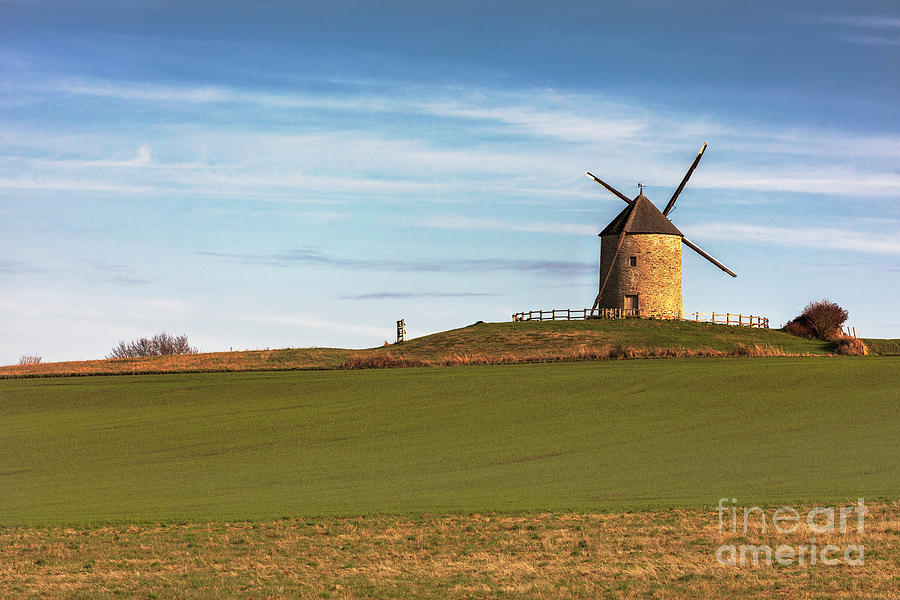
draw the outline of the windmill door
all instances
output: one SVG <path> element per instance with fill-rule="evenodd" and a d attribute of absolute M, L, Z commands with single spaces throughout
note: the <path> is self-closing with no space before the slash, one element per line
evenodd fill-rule
<path fill-rule="evenodd" d="M 626 316 L 638 316 L 638 295 L 626 295 L 625 300 L 624 307 Z"/>

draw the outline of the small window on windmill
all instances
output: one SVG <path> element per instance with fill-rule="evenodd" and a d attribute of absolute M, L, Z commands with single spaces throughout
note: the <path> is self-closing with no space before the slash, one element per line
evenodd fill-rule
<path fill-rule="evenodd" d="M 637 257 L 635 256 L 631 256 L 629 260 L 630 262 L 630 266 L 637 266 Z"/>

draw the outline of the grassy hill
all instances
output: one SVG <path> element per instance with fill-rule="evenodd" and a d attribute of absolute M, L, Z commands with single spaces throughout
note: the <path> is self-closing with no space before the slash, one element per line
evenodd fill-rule
<path fill-rule="evenodd" d="M 21 376 L 109 374 L 317 369 L 334 369 L 355 358 L 400 357 L 412 361 L 465 362 L 474 358 L 489 362 L 504 361 L 573 359 L 605 348 L 660 349 L 685 349 L 689 351 L 732 352 L 741 347 L 761 346 L 789 354 L 829 354 L 832 348 L 830 343 L 798 338 L 777 330 L 688 322 L 629 319 L 610 320 L 482 323 L 417 338 L 400 345 L 359 350 L 332 348 L 304 348 L 256 351 L 207 353 L 194 355 L 52 363 L 24 366 L 0 366 L 0 377 Z M 888 352 L 900 348 L 896 340 L 866 340 L 874 347 Z M 883 342 L 875 347 L 872 342 Z"/>
<path fill-rule="evenodd" d="M 900 446 L 897 400 L 900 387 L 900 358 L 847 358 L 741 359 L 587 362 L 420 369 L 262 373 L 220 373 L 135 377 L 28 379 L 0 381 L 0 525 L 248 519 L 307 516 L 494 511 L 595 511 L 677 506 L 708 506 L 724 495 L 761 503 L 896 498 L 900 490 L 900 454 L 884 450 Z"/>

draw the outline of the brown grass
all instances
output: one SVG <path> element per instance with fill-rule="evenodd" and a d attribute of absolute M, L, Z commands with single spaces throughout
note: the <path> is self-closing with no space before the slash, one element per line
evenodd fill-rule
<path fill-rule="evenodd" d="M 431 361 L 390 354 L 370 355 L 362 356 L 364 355 L 355 354 L 348 360 L 341 364 L 341 368 L 346 369 L 374 369 L 381 368 L 414 367 L 432 366 L 435 364 Z"/>
<path fill-rule="evenodd" d="M 770 357 L 813 356 L 812 354 L 792 354 L 772 345 L 751 345 L 738 344 L 735 348 L 728 350 L 716 350 L 711 348 L 695 349 L 680 347 L 665 347 L 643 348 L 628 346 L 603 345 L 598 347 L 579 346 L 570 352 L 525 354 L 503 353 L 498 354 L 476 353 L 457 353 L 432 360 L 420 359 L 401 354 L 363 355 L 355 354 L 340 366 L 344 369 L 392 368 L 475 365 L 559 362 L 566 361 L 678 358 Z"/>
<path fill-rule="evenodd" d="M 612 514 L 556 513 L 505 515 L 334 518 L 313 520 L 286 518 L 264 522 L 105 526 L 90 528 L 0 528 L 0 597 L 7 598 L 313 598 L 495 598 L 512 596 L 540 599 L 584 598 L 737 599 L 801 598 L 811 600 L 896 599 L 900 574 L 900 502 L 868 503 L 865 533 L 815 535 L 815 544 L 865 544 L 865 566 L 722 566 L 715 559 L 715 549 L 722 544 L 802 545 L 810 543 L 811 534 L 803 524 L 795 534 L 776 534 L 771 527 L 765 534 L 752 525 L 748 533 L 719 532 L 715 508 Z"/>
<path fill-rule="evenodd" d="M 31 365 L 12 365 L 0 367 L 0 378 L 12 377 L 73 376 L 99 375 L 153 374 L 193 372 L 266 371 L 335 368 L 352 353 L 348 350 L 328 348 L 307 348 L 301 349 L 258 350 L 142 357 L 132 358 L 60 362 Z"/>
<path fill-rule="evenodd" d="M 846 336 L 838 336 L 831 339 L 835 345 L 836 353 L 840 355 L 857 356 L 869 356 L 869 349 L 863 341 L 857 338 Z"/>

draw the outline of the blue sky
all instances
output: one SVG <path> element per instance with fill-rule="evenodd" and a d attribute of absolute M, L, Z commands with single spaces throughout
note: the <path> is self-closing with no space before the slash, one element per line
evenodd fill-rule
<path fill-rule="evenodd" d="M 0 0 L 0 363 L 13 363 L 28 352 L 52 361 L 103 357 L 117 341 L 165 331 L 187 334 L 202 350 L 315 346 L 369 347 L 393 339 L 394 320 L 405 316 L 412 336 L 483 321 L 502 321 L 518 310 L 590 306 L 596 291 L 600 231 L 621 209 L 621 203 L 583 175 L 589 170 L 632 196 L 642 180 L 652 201 L 663 207 L 704 140 L 710 145 L 671 217 L 681 231 L 740 275 L 734 280 L 688 250 L 684 256 L 684 310 L 762 314 L 780 326 L 812 299 L 827 297 L 846 306 L 860 335 L 900 338 L 900 15 L 897 2 L 722 3 L 718 2 L 453 2 L 192 2 Z"/>

